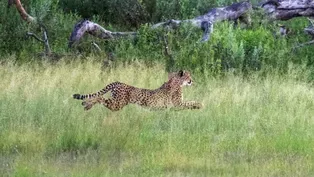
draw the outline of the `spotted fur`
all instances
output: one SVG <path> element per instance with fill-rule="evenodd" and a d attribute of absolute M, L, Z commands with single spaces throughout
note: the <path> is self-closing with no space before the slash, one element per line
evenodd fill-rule
<path fill-rule="evenodd" d="M 117 111 L 121 109 L 130 103 L 137 104 L 141 106 L 158 109 L 163 108 L 167 108 L 172 107 L 184 109 L 200 109 L 202 106 L 202 104 L 193 101 L 185 102 L 182 101 L 183 98 L 182 93 L 182 87 L 188 85 L 192 85 L 192 80 L 189 72 L 185 71 L 180 71 L 177 73 L 169 73 L 169 80 L 160 87 L 154 90 L 146 89 L 139 88 L 132 86 L 119 82 L 115 82 L 111 83 L 97 93 L 87 94 L 86 95 L 74 94 L 72 98 L 77 99 L 84 100 L 82 104 L 85 110 L 88 110 L 92 108 L 92 106 L 98 103 L 102 104 L 109 109 L 113 111 Z M 102 96 L 110 91 L 111 93 L 111 98 L 107 99 Z"/>

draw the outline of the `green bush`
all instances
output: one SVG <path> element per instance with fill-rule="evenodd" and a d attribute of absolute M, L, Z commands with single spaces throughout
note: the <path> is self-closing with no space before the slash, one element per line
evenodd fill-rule
<path fill-rule="evenodd" d="M 132 62 L 136 60 L 144 61 L 148 66 L 153 65 L 157 62 L 166 63 L 167 70 L 174 70 L 182 68 L 203 72 L 219 74 L 224 71 L 244 72 L 268 69 L 278 69 L 283 73 L 287 72 L 289 63 L 305 65 L 310 69 L 314 66 L 313 52 L 310 45 L 293 51 L 293 46 L 309 40 L 308 36 L 304 34 L 303 29 L 308 24 L 307 20 L 300 18 L 284 23 L 295 31 L 287 39 L 276 35 L 278 27 L 275 22 L 269 22 L 263 19 L 257 14 L 253 14 L 253 25 L 249 27 L 236 26 L 231 22 L 223 22 L 215 24 L 213 33 L 210 40 L 204 43 L 199 42 L 203 32 L 188 25 L 183 25 L 175 30 L 151 30 L 149 23 L 169 19 L 186 19 L 205 13 L 209 8 L 230 4 L 230 1 L 213 1 L 209 0 L 195 1 L 186 0 L 182 1 L 167 1 L 163 0 L 126 2 L 122 0 L 108 1 L 83 1 L 83 6 L 75 1 L 67 0 L 62 2 L 57 0 L 43 1 L 33 0 L 25 4 L 26 10 L 33 16 L 37 18 L 47 26 L 50 45 L 54 53 L 63 54 L 69 52 L 73 55 L 79 51 L 81 58 L 86 58 L 90 55 L 103 60 L 109 52 L 113 53 L 118 62 Z M 7 55 L 14 55 L 17 60 L 27 61 L 39 59 L 38 54 L 43 52 L 43 45 L 34 39 L 24 37 L 27 30 L 41 36 L 41 30 L 36 26 L 29 24 L 22 20 L 14 7 L 6 8 L 5 2 L 0 2 L 0 10 L 4 12 L 0 19 L 0 30 L 4 32 L 0 34 L 0 53 L 5 59 Z M 133 39 L 102 40 L 86 34 L 80 41 L 78 48 L 70 51 L 67 46 L 69 37 L 75 23 L 87 15 L 92 20 L 110 30 L 115 31 L 129 30 L 133 27 L 137 27 L 138 35 Z M 100 53 L 90 44 L 93 40 L 104 50 Z M 167 40 L 171 56 L 175 62 L 165 53 L 165 40 Z"/>
<path fill-rule="evenodd" d="M 0 53 L 2 56 L 5 55 L 15 54 L 18 60 L 24 60 L 28 61 L 30 58 L 37 57 L 40 52 L 41 54 L 44 50 L 43 44 L 30 37 L 27 37 L 26 32 L 31 32 L 35 34 L 40 37 L 42 36 L 42 30 L 36 25 L 26 23 L 28 22 L 23 21 L 14 5 L 7 9 L 6 2 L 5 2 L 0 2 L 0 11 L 3 12 L 0 18 L 0 30 L 3 31 L 0 35 L 0 40 L 2 41 L 0 45 Z M 35 17 L 47 27 L 48 31 L 48 37 L 52 50 L 56 52 L 65 52 L 67 49 L 67 42 L 70 34 L 75 22 L 80 18 L 74 14 L 68 14 L 66 15 L 62 13 L 61 9 L 58 9 L 58 0 L 43 1 L 39 1 L 33 0 L 28 3 L 24 4 L 26 10 L 31 16 Z"/>

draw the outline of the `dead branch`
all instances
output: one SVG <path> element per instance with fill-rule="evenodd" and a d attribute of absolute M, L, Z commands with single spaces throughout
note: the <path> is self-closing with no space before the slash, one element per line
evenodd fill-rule
<path fill-rule="evenodd" d="M 295 49 L 306 46 L 307 45 L 313 44 L 314 42 L 314 40 L 311 40 L 311 41 L 300 44 L 294 47 L 294 49 Z"/>
<path fill-rule="evenodd" d="M 251 24 L 251 21 L 248 13 L 252 8 L 251 2 L 245 1 L 244 2 L 234 3 L 232 5 L 224 7 L 210 9 L 207 13 L 201 16 L 196 17 L 196 18 L 184 20 L 169 20 L 165 22 L 158 23 L 152 26 L 153 29 L 161 27 L 166 27 L 171 28 L 173 29 L 178 27 L 183 23 L 189 23 L 193 26 L 199 28 L 203 30 L 203 36 L 201 41 L 205 41 L 209 40 L 210 36 L 210 35 L 213 31 L 213 25 L 214 23 L 226 20 L 233 21 L 239 20 L 247 24 Z"/>
<path fill-rule="evenodd" d="M 163 36 L 164 48 L 164 55 L 170 59 L 166 62 L 166 64 L 167 62 L 166 67 L 167 72 L 169 72 L 173 70 L 174 69 L 175 61 L 170 48 L 168 44 L 168 36 L 167 34 Z"/>
<path fill-rule="evenodd" d="M 69 48 L 71 48 L 73 44 L 78 42 L 84 35 L 86 33 L 87 33 L 101 39 L 111 39 L 124 36 L 134 36 L 138 33 L 134 32 L 112 32 L 108 30 L 107 30 L 98 24 L 88 20 L 85 20 L 85 19 L 80 21 L 76 24 L 75 25 L 70 37 L 69 40 L 68 44 Z"/>
<path fill-rule="evenodd" d="M 264 10 L 272 19 L 279 20 L 288 20 L 295 17 L 302 17 L 300 16 L 306 17 L 310 17 L 314 16 L 314 1 L 312 0 L 267 0 L 263 2 L 262 1 L 261 6 Z"/>
<path fill-rule="evenodd" d="M 49 56 L 50 54 L 51 56 L 51 51 L 48 39 L 47 30 L 46 26 L 41 23 L 39 24 L 41 28 L 43 31 L 43 38 L 45 49 L 45 54 Z"/>
<path fill-rule="evenodd" d="M 101 49 L 98 44 L 93 41 L 91 44 L 100 52 L 101 52 Z"/>
<path fill-rule="evenodd" d="M 26 33 L 28 37 L 29 36 L 35 38 L 36 40 L 44 44 L 45 50 L 45 55 L 49 56 L 51 53 L 50 44 L 49 46 L 47 31 L 45 26 L 41 24 L 40 25 L 40 26 L 43 31 L 43 39 L 40 38 L 35 34 L 31 32 L 28 32 Z"/>
<path fill-rule="evenodd" d="M 293 47 L 293 51 L 294 50 L 298 48 L 303 47 L 307 45 L 310 45 L 314 43 L 314 31 L 313 20 L 309 18 L 308 17 L 309 22 L 309 26 L 304 29 L 304 32 L 309 35 L 311 36 L 312 40 L 298 45 Z"/>
<path fill-rule="evenodd" d="M 36 22 L 36 18 L 33 17 L 28 14 L 21 3 L 20 0 L 8 0 L 8 7 L 9 7 L 14 4 L 15 4 L 16 7 L 22 19 L 28 22 Z"/>
<path fill-rule="evenodd" d="M 304 32 L 309 35 L 310 35 L 313 40 L 314 38 L 314 24 L 313 19 L 308 18 L 309 22 L 309 26 L 304 29 Z"/>
<path fill-rule="evenodd" d="M 44 43 L 44 40 L 40 39 L 36 34 L 29 32 L 27 32 L 26 35 L 34 38 L 38 41 Z"/>
<path fill-rule="evenodd" d="M 33 34 L 35 33 L 28 32 L 27 35 L 33 37 L 40 42 L 41 42 L 44 44 L 45 50 L 45 55 L 51 55 L 51 51 L 48 39 L 47 30 L 46 26 L 40 22 L 34 17 L 33 17 L 27 13 L 22 4 L 20 1 L 21 0 L 8 0 L 8 7 L 9 7 L 14 4 L 15 4 L 16 7 L 22 19 L 29 23 L 33 23 L 39 25 L 42 31 L 43 31 L 43 36 L 41 40 L 37 35 Z"/>
<path fill-rule="evenodd" d="M 307 18 L 309 21 L 311 26 L 314 26 L 314 24 L 313 19 L 309 18 Z"/>
<path fill-rule="evenodd" d="M 304 29 L 305 33 L 309 34 L 312 38 L 313 40 L 314 38 L 314 27 L 308 27 Z"/>

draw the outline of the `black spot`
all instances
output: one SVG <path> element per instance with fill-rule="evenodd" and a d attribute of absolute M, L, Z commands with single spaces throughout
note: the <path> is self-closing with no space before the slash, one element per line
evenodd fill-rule
<path fill-rule="evenodd" d="M 179 75 L 181 78 L 184 74 L 184 71 L 182 70 L 179 71 Z"/>

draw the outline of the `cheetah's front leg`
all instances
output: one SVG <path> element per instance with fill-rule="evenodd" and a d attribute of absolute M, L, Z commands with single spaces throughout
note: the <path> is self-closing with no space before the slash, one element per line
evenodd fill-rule
<path fill-rule="evenodd" d="M 200 109 L 204 106 L 202 104 L 194 101 L 186 101 L 188 102 L 184 102 L 180 103 L 180 106 L 179 107 L 186 109 Z"/>
<path fill-rule="evenodd" d="M 173 95 L 172 99 L 172 103 L 173 103 L 175 108 L 184 109 L 200 109 L 204 106 L 202 104 L 194 101 L 188 101 L 184 102 L 181 100 L 183 100 L 182 96 L 176 97 L 178 96 Z M 180 96 L 180 93 L 179 94 Z"/>

